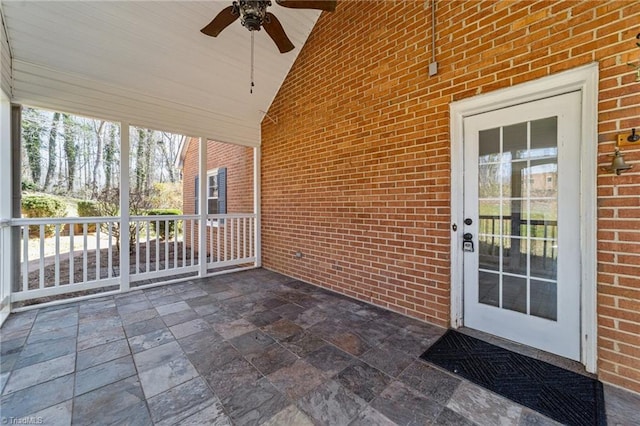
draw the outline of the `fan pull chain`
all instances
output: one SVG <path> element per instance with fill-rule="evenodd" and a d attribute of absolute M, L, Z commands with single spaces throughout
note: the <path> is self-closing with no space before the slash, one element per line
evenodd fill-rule
<path fill-rule="evenodd" d="M 250 86 L 250 91 L 251 95 L 253 93 L 254 81 L 254 31 L 250 31 L 251 35 L 251 69 L 250 74 L 251 72 L 250 79 L 251 79 Z"/>

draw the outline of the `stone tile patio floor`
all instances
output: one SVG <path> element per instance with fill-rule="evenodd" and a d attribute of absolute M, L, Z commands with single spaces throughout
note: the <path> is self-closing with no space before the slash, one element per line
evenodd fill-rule
<path fill-rule="evenodd" d="M 524 425 L 555 424 L 550 419 L 417 359 L 446 330 L 325 291 L 264 269 L 259 269 L 25 312 L 11 315 L 1 330 L 1 418 L 9 423 L 24 419 L 48 424 L 84 424 L 170 425 L 174 424 L 367 425 L 440 425 L 503 424 Z M 639 397 L 607 386 L 608 424 L 639 424 Z"/>

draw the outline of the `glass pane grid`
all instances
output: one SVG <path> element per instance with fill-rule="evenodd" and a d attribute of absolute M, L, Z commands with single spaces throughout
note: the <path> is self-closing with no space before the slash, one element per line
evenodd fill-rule
<path fill-rule="evenodd" d="M 548 119 L 525 122 L 480 132 L 479 183 L 479 218 L 478 231 L 481 284 L 479 302 L 556 321 L 557 287 L 557 130 L 556 117 Z"/>

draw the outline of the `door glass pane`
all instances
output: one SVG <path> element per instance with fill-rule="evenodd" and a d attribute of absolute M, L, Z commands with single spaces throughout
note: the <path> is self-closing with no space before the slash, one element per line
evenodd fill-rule
<path fill-rule="evenodd" d="M 516 236 L 514 237 L 526 236 L 527 226 L 526 217 L 523 217 L 523 212 L 527 212 L 527 204 L 526 200 L 516 199 L 503 202 L 503 235 L 508 236 Z"/>
<path fill-rule="evenodd" d="M 479 274 L 479 298 L 478 302 L 484 304 L 499 307 L 499 275 L 495 273 L 492 273 L 480 271 Z"/>
<path fill-rule="evenodd" d="M 504 247 L 502 261 L 502 271 L 527 276 L 527 255 L 528 251 L 527 246 L 528 242 L 526 238 L 507 238 L 503 238 L 504 243 Z"/>
<path fill-rule="evenodd" d="M 556 283 L 533 280 L 531 280 L 531 292 L 530 311 L 531 315 L 556 321 L 557 319 L 557 296 Z"/>
<path fill-rule="evenodd" d="M 499 271 L 500 263 L 500 237 L 488 235 L 489 236 L 479 236 L 478 241 L 479 267 L 483 269 Z"/>
<path fill-rule="evenodd" d="M 503 275 L 503 286 L 502 293 L 503 303 L 502 308 L 524 313 L 527 312 L 527 282 L 526 278 L 515 277 L 506 275 Z"/>
<path fill-rule="evenodd" d="M 557 156 L 557 117 L 549 117 L 544 119 L 536 120 L 530 122 L 531 126 L 531 144 L 530 157 L 551 156 Z"/>
<path fill-rule="evenodd" d="M 527 123 L 525 122 L 503 127 L 503 153 L 509 155 L 513 159 L 517 159 L 526 158 L 528 152 L 527 145 Z"/>
<path fill-rule="evenodd" d="M 550 158 L 552 159 L 536 160 L 529 161 L 530 165 L 525 171 L 530 190 L 529 197 L 543 198 L 553 198 L 557 197 L 557 185 L 558 181 L 557 166 L 557 158 Z"/>
<path fill-rule="evenodd" d="M 479 188 L 479 198 L 496 198 L 500 197 L 501 191 L 501 187 L 509 178 L 503 175 L 501 169 L 502 167 L 500 163 L 492 163 L 490 164 L 484 164 L 479 166 L 478 174 Z"/>
<path fill-rule="evenodd" d="M 484 130 L 479 132 L 479 163 L 500 162 L 501 160 L 500 137 L 500 128 Z"/>
<path fill-rule="evenodd" d="M 530 264 L 530 276 L 551 279 L 555 280 L 557 277 L 557 240 L 547 239 L 531 239 L 530 243 L 531 247 Z"/>
<path fill-rule="evenodd" d="M 542 119 L 481 131 L 479 135 L 478 187 L 479 201 L 478 245 L 479 267 L 479 302 L 506 309 L 549 319 L 556 320 L 557 262 L 557 218 L 558 178 L 557 117 Z"/>
<path fill-rule="evenodd" d="M 505 174 L 502 192 L 503 197 L 508 198 L 519 198 L 527 196 L 527 188 L 529 184 L 529 177 L 527 171 L 528 161 L 513 161 L 508 163 L 504 163 L 502 167 L 504 176 Z M 505 158 L 509 158 L 507 155 Z"/>

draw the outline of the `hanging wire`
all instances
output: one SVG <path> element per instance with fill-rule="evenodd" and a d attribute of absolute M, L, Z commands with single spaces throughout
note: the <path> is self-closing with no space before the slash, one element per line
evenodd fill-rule
<path fill-rule="evenodd" d="M 436 19 L 435 15 L 436 9 L 436 0 L 432 0 L 431 8 L 432 34 L 432 63 L 436 61 Z"/>
<path fill-rule="evenodd" d="M 250 91 L 251 95 L 253 93 L 254 81 L 254 31 L 250 31 L 251 35 L 251 63 L 250 68 L 251 66 L 250 77 L 251 80 L 250 85 Z"/>

